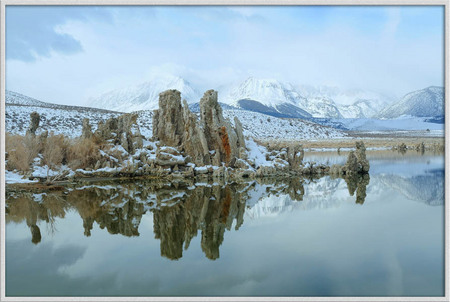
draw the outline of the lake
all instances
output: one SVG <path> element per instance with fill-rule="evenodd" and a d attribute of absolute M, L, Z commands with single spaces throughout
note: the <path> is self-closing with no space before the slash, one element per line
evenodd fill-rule
<path fill-rule="evenodd" d="M 268 179 L 232 184 L 183 181 L 172 183 L 161 183 L 146 181 L 122 181 L 94 183 L 67 187 L 63 191 L 42 193 L 8 191 L 6 199 L 6 296 L 444 296 L 444 156 L 432 154 L 381 152 L 372 151 L 367 153 L 371 166 L 370 175 L 347 180 L 327 176 L 317 179 Z M 306 153 L 305 159 L 318 162 L 339 163 L 345 161 L 346 154 L 333 152 Z"/>

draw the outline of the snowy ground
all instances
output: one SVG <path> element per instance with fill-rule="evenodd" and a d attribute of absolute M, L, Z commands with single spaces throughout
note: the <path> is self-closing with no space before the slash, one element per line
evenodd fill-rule
<path fill-rule="evenodd" d="M 35 106 L 6 105 L 5 116 L 5 128 L 7 132 L 23 135 L 25 134 L 30 122 L 30 113 L 34 111 L 40 114 L 41 117 L 39 129 L 44 130 L 52 131 L 56 134 L 63 134 L 69 137 L 76 137 L 81 135 L 82 125 L 83 118 L 89 118 L 90 122 L 95 130 L 99 121 L 105 120 L 113 116 L 118 116 L 118 113 L 107 113 L 103 110 L 99 110 L 82 108 L 66 109 Z"/>
<path fill-rule="evenodd" d="M 259 113 L 242 110 L 224 110 L 223 113 L 225 118 L 229 118 L 234 125 L 234 116 L 238 117 L 244 128 L 244 135 L 252 137 L 256 139 L 293 140 L 308 140 L 334 138 L 342 138 L 346 136 L 346 133 L 342 131 L 300 119 L 286 119 L 278 118 Z"/>

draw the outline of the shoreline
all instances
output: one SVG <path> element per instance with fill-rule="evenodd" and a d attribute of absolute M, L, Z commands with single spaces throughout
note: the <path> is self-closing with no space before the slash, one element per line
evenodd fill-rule
<path fill-rule="evenodd" d="M 392 148 L 404 143 L 407 147 L 411 148 L 423 142 L 425 144 L 425 148 L 431 148 L 437 145 L 445 146 L 445 137 L 428 137 L 420 136 L 410 137 L 406 136 L 392 137 L 385 136 L 375 137 L 370 137 L 350 136 L 346 138 L 323 139 L 304 141 L 277 140 L 267 139 L 255 139 L 255 141 L 265 146 L 278 146 L 276 147 L 284 146 L 301 145 L 307 151 L 317 151 L 312 149 L 329 149 L 325 151 L 334 151 L 340 148 L 354 148 L 356 141 L 363 141 L 368 151 L 374 148 L 381 148 L 378 150 L 392 150 Z"/>
<path fill-rule="evenodd" d="M 199 174 L 188 177 L 181 175 L 175 175 L 172 173 L 165 175 L 127 175 L 120 173 L 99 176 L 95 175 L 90 176 L 87 174 L 68 179 L 46 183 L 44 178 L 33 178 L 39 181 L 9 182 L 5 183 L 7 190 L 19 190 L 42 191 L 62 190 L 68 187 L 82 185 L 86 185 L 105 182 L 122 183 L 122 182 L 145 181 L 159 183 L 218 183 L 222 184 L 231 183 L 239 183 L 253 181 L 263 181 L 273 179 L 282 179 L 301 178 L 310 179 L 319 178 L 326 176 L 342 177 L 342 176 L 331 174 L 327 170 L 321 171 L 323 173 L 305 173 L 293 171 L 284 171 L 287 173 L 279 173 L 271 175 L 253 175 L 249 177 L 224 177 L 221 175 L 214 175 L 214 171 L 220 167 L 210 167 L 213 172 Z M 405 154 L 391 148 L 384 148 L 372 149 L 375 147 L 366 147 L 367 155 L 373 156 L 374 154 L 398 156 L 421 156 L 421 153 L 414 150 L 409 150 Z M 322 146 L 329 146 L 319 149 L 305 148 L 305 159 L 309 158 L 309 156 L 324 155 L 332 155 L 337 152 L 337 148 L 331 148 L 329 144 L 335 144 L 338 142 L 322 141 Z M 342 155 L 346 157 L 350 151 L 355 149 L 355 145 L 350 145 L 350 147 L 341 149 Z M 445 156 L 445 152 L 435 152 L 427 150 L 424 155 L 432 154 Z M 309 163 L 306 159 L 303 163 Z M 5 171 L 8 173 L 14 173 L 10 171 Z M 318 142 L 309 142 L 313 144 Z"/>

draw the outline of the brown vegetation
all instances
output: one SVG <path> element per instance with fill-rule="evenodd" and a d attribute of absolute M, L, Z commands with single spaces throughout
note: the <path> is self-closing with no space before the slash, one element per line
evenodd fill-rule
<path fill-rule="evenodd" d="M 6 139 L 5 150 L 7 154 L 7 169 L 14 170 L 14 169 L 25 172 L 29 170 L 31 166 L 34 159 L 38 156 L 41 146 L 39 138 L 34 136 L 28 135 L 27 136 L 13 135 L 6 133 L 5 139 Z"/>
<path fill-rule="evenodd" d="M 104 146 L 100 145 L 93 137 L 89 138 L 82 138 L 70 139 L 61 134 L 57 135 L 52 134 L 35 136 L 29 135 L 22 136 L 6 133 L 6 155 L 7 163 L 6 168 L 9 170 L 17 170 L 23 172 L 28 172 L 32 166 L 34 159 L 39 158 L 39 165 L 47 165 L 49 169 L 55 170 L 63 164 L 67 164 L 70 169 L 83 169 L 94 166 L 101 158 L 100 151 Z"/>
<path fill-rule="evenodd" d="M 93 137 L 88 138 L 77 138 L 72 140 L 68 146 L 67 151 L 67 163 L 70 168 L 75 169 L 84 169 L 88 167 L 93 167 L 101 157 L 99 150 L 100 150 L 100 146 Z"/>

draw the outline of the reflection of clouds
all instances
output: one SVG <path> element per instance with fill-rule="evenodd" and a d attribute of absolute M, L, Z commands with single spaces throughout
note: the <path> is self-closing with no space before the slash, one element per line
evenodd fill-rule
<path fill-rule="evenodd" d="M 54 244 L 44 243 L 33 247 L 28 240 L 12 241 L 6 241 L 6 251 L 7 265 L 5 270 L 6 278 L 6 295 L 19 295 L 23 296 L 32 295 L 48 295 L 52 293 L 62 293 L 66 291 L 71 291 L 69 279 L 58 271 L 65 266 L 72 265 L 83 257 L 86 249 L 76 245 L 66 245 L 55 249 Z"/>

